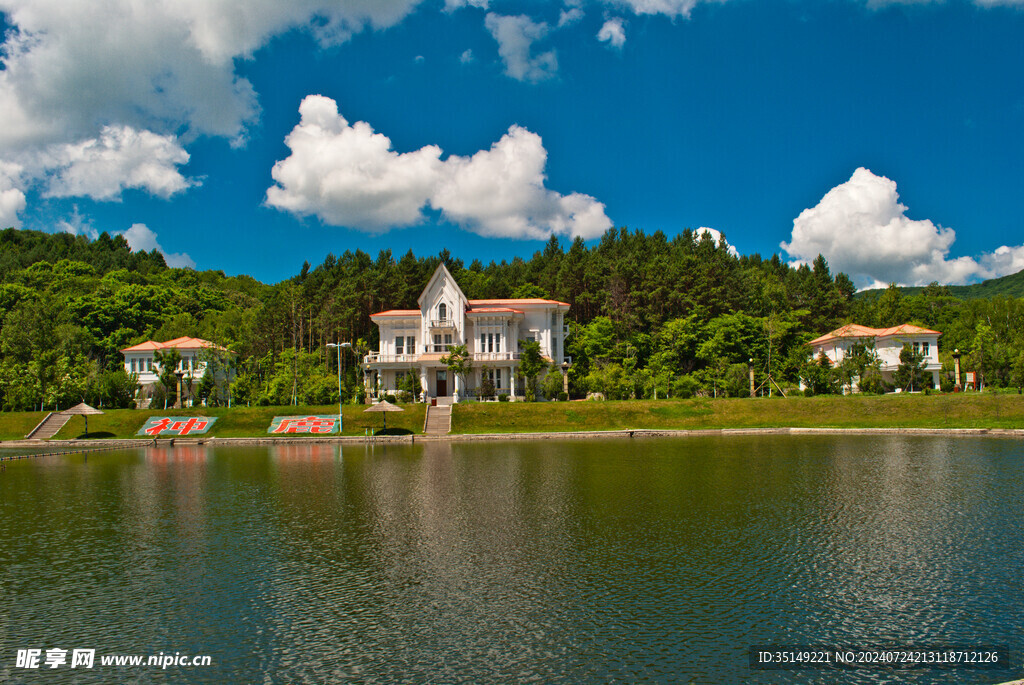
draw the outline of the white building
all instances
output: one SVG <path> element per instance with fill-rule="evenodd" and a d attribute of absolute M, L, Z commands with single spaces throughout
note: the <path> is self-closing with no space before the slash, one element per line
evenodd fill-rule
<path fill-rule="evenodd" d="M 941 368 L 938 355 L 938 339 L 943 333 L 908 324 L 882 329 L 871 328 L 855 324 L 848 324 L 807 343 L 812 347 L 813 358 L 818 358 L 822 353 L 835 365 L 842 361 L 845 355 L 852 345 L 856 343 L 874 344 L 874 348 L 880 362 L 883 379 L 890 383 L 893 383 L 893 374 L 900 365 L 899 355 L 905 345 L 910 345 L 923 356 L 924 369 L 932 374 L 932 387 L 938 387 Z"/>
<path fill-rule="evenodd" d="M 126 372 L 138 374 L 138 383 L 149 390 L 159 382 L 160 368 L 154 357 L 154 353 L 158 351 L 165 352 L 176 348 L 181 358 L 175 370 L 182 373 L 183 387 L 188 388 L 190 381 L 193 388 L 202 379 L 207 367 L 206 355 L 203 354 L 204 350 L 218 350 L 226 353 L 227 349 L 209 341 L 190 337 L 182 337 L 165 342 L 148 341 L 120 350 L 125 358 L 124 364 Z"/>
<path fill-rule="evenodd" d="M 419 310 L 390 310 L 371 315 L 371 320 L 378 325 L 380 333 L 379 351 L 366 355 L 364 362 L 367 386 L 372 389 L 378 387 L 385 393 L 395 393 L 404 374 L 418 373 L 422 390 L 429 397 L 464 397 L 477 392 L 485 376 L 493 381 L 497 394 L 523 395 L 523 387 L 515 385 L 515 372 L 519 362 L 519 340 L 534 340 L 540 343 L 541 354 L 550 362 L 571 363 L 563 351 L 568 328 L 564 317 L 570 306 L 566 303 L 543 299 L 508 299 L 468 300 L 442 263 L 435 271 L 418 300 Z M 455 345 L 466 345 L 473 370 L 465 380 L 451 377 L 441 359 Z"/>

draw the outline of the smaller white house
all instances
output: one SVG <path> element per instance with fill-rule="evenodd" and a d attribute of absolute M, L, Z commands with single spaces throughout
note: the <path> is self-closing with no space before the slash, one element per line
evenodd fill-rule
<path fill-rule="evenodd" d="M 908 324 L 882 329 L 872 328 L 855 324 L 848 324 L 807 343 L 812 347 L 812 354 L 815 359 L 823 354 L 835 365 L 841 362 L 852 345 L 856 343 L 873 343 L 875 351 L 881 364 L 881 372 L 884 380 L 893 383 L 893 374 L 900 365 L 899 355 L 905 345 L 911 345 L 915 351 L 923 355 L 924 369 L 932 374 L 932 387 L 938 387 L 941 368 L 938 355 L 938 339 L 943 333 Z"/>
<path fill-rule="evenodd" d="M 124 364 L 126 372 L 138 374 L 138 383 L 146 390 L 150 391 L 159 381 L 160 368 L 154 357 L 155 352 L 160 351 L 177 350 L 181 358 L 175 371 L 181 372 L 183 383 L 187 386 L 196 385 L 206 372 L 207 364 L 205 350 L 215 350 L 227 352 L 226 348 L 202 339 L 190 337 L 182 337 L 164 342 L 148 341 L 120 350 L 125 358 Z"/>

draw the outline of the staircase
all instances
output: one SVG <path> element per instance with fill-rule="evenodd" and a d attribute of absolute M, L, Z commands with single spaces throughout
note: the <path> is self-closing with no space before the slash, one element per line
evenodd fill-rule
<path fill-rule="evenodd" d="M 435 406 L 427 406 L 424 430 L 425 435 L 443 436 L 450 432 L 451 422 L 451 408 L 450 404 L 441 404 L 440 402 Z"/>
<path fill-rule="evenodd" d="M 70 419 L 72 415 L 59 412 L 50 412 L 26 437 L 26 439 L 43 440 L 52 438 Z"/>

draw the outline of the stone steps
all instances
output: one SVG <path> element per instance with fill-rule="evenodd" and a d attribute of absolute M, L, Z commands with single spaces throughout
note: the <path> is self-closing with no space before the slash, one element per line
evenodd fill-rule
<path fill-rule="evenodd" d="M 427 435 L 445 435 L 450 432 L 451 422 L 451 406 L 445 405 L 429 406 L 428 404 L 425 421 L 424 432 Z"/>
<path fill-rule="evenodd" d="M 50 412 L 26 437 L 26 439 L 43 440 L 52 438 L 70 419 L 71 415 L 58 412 Z"/>

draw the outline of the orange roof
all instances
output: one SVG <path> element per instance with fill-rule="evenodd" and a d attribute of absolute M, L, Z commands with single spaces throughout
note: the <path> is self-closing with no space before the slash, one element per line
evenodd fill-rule
<path fill-rule="evenodd" d="M 148 341 L 121 350 L 122 353 L 129 352 L 151 351 L 167 349 L 200 349 L 213 348 L 223 350 L 227 349 L 209 341 L 192 337 L 181 337 L 166 342 Z"/>
<path fill-rule="evenodd" d="M 882 338 L 897 335 L 943 335 L 940 332 L 909 324 L 903 324 L 898 326 L 877 329 L 855 324 L 848 324 L 809 342 L 808 345 L 816 345 L 839 339 L 864 338 Z"/>
<path fill-rule="evenodd" d="M 542 304 L 552 304 L 566 306 L 570 306 L 568 303 L 552 300 L 537 298 L 530 298 L 526 299 L 493 299 L 467 300 L 472 308 L 478 305 L 506 306 L 517 305 Z"/>
<path fill-rule="evenodd" d="M 379 316 L 411 317 L 420 316 L 421 312 L 418 310 L 389 310 L 377 313 L 371 315 L 371 318 Z"/>
<path fill-rule="evenodd" d="M 523 314 L 522 310 L 506 307 L 485 307 L 483 308 L 474 308 L 469 310 L 466 314 L 504 313 L 510 313 Z"/>

